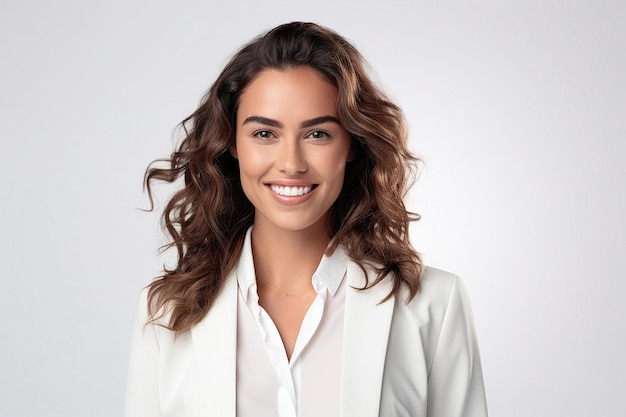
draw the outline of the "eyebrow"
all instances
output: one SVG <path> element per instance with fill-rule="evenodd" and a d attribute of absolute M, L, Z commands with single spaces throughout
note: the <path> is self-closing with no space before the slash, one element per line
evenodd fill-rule
<path fill-rule="evenodd" d="M 276 120 L 260 116 L 250 116 L 243 121 L 242 125 L 250 123 L 257 123 L 279 128 L 283 128 L 285 126 L 281 122 Z M 339 121 L 336 117 L 330 116 L 323 116 L 304 121 L 300 124 L 300 128 L 306 128 L 321 124 L 328 122 L 332 122 L 340 125 Z"/>

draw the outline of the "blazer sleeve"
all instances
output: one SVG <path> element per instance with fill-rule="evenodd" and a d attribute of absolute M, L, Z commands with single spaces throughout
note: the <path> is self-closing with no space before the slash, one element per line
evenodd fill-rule
<path fill-rule="evenodd" d="M 126 393 L 125 417 L 157 417 L 162 415 L 159 406 L 158 381 L 159 343 L 156 326 L 151 324 L 145 325 L 148 319 L 147 302 L 147 290 L 143 290 L 141 296 L 137 316 L 132 337 Z"/>
<path fill-rule="evenodd" d="M 437 344 L 428 375 L 428 396 L 427 417 L 484 417 L 488 415 L 481 362 L 474 326 L 470 303 L 466 290 L 460 279 L 456 277 L 452 286 L 446 311 L 443 320 Z"/>

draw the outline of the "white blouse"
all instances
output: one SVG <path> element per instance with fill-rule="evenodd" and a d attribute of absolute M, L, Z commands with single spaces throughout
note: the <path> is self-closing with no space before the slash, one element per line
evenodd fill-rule
<path fill-rule="evenodd" d="M 250 237 L 250 231 L 248 231 L 237 270 L 238 293 L 237 342 L 237 417 L 305 417 L 339 415 L 340 401 L 341 359 L 345 298 L 345 277 L 348 256 L 339 248 L 331 257 L 324 256 L 312 278 L 312 284 L 317 294 L 303 320 L 290 362 L 287 356 L 277 328 L 268 314 L 259 304 Z"/>

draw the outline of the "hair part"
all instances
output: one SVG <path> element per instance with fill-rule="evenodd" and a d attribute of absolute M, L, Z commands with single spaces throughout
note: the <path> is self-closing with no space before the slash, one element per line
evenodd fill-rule
<path fill-rule="evenodd" d="M 345 246 L 350 257 L 364 269 L 366 264 L 372 266 L 378 275 L 362 289 L 376 285 L 387 277 L 393 280 L 393 290 L 384 300 L 406 288 L 407 303 L 419 292 L 422 269 L 421 258 L 411 245 L 408 235 L 408 222 L 420 219 L 418 215 L 408 212 L 404 204 L 404 198 L 415 177 L 417 159 L 408 151 L 406 124 L 401 110 L 376 87 L 367 74 L 365 60 L 351 43 L 333 31 L 313 23 L 293 22 L 277 27 L 251 41 L 236 53 L 204 96 L 198 108 L 180 124 L 184 138 L 169 158 L 155 161 L 147 167 L 144 182 L 153 209 L 151 184 L 157 180 L 171 183 L 182 177 L 185 185 L 167 201 L 161 220 L 172 241 L 164 248 L 176 248 L 178 260 L 173 268 L 164 267 L 164 273 L 148 286 L 148 304 L 150 320 L 179 334 L 188 330 L 206 315 L 228 276 L 238 263 L 247 230 L 253 223 L 255 209 L 245 196 L 240 182 L 238 162 L 228 150 L 235 141 L 237 107 L 242 91 L 264 69 L 285 69 L 303 66 L 311 67 L 338 89 L 338 117 L 343 127 L 352 137 L 354 159 L 348 163 L 341 193 L 331 208 L 329 235 L 333 240 L 331 252 L 339 245 Z M 158 162 L 167 162 L 167 167 L 157 167 Z"/>

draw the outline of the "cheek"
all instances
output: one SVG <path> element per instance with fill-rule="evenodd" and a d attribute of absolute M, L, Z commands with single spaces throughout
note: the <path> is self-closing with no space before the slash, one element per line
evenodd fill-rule
<path fill-rule="evenodd" d="M 348 158 L 349 150 L 341 147 L 319 159 L 319 166 L 323 167 L 324 172 L 331 177 L 335 178 L 338 180 L 343 180 L 343 176 L 345 175 L 345 169 Z"/>
<path fill-rule="evenodd" d="M 346 160 L 345 158 L 339 157 L 336 155 L 328 156 L 325 158 L 320 158 L 317 165 L 318 173 L 323 176 L 326 182 L 333 185 L 333 188 L 341 188 L 345 174 Z"/>
<path fill-rule="evenodd" d="M 332 161 L 332 164 L 329 164 L 328 170 L 333 173 L 333 176 L 338 177 L 343 177 L 343 176 L 345 172 L 345 160 L 335 160 L 337 161 Z"/>
<path fill-rule="evenodd" d="M 268 159 L 264 152 L 259 151 L 258 149 L 254 151 L 245 147 L 238 148 L 238 158 L 240 171 L 242 175 L 252 176 L 255 175 L 259 175 L 265 171 L 267 166 L 267 161 Z"/>

